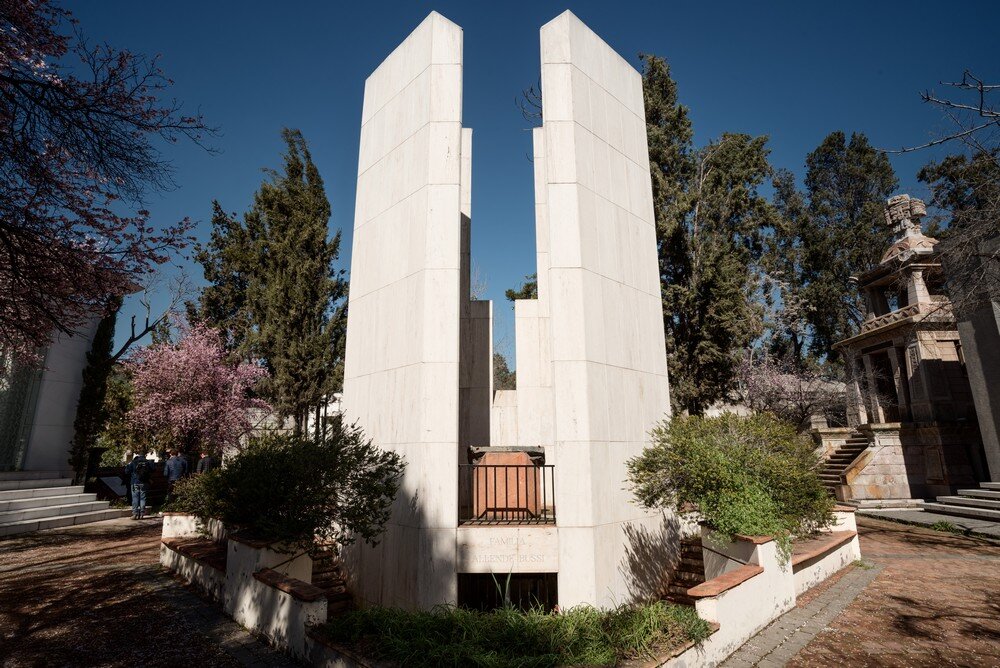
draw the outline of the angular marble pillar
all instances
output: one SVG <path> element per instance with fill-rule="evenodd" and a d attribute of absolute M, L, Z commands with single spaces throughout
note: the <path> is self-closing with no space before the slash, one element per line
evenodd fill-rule
<path fill-rule="evenodd" d="M 559 563 L 559 601 L 563 607 L 584 603 L 607 606 L 648 595 L 628 559 L 638 545 L 657 545 L 663 517 L 637 507 L 627 489 L 626 461 L 649 445 L 649 431 L 669 414 L 669 396 L 656 243 L 641 75 L 568 10 L 541 28 L 543 111 L 542 144 L 545 158 L 535 165 L 544 175 L 544 214 L 539 218 L 548 242 L 539 244 L 540 297 L 537 312 L 546 314 L 551 378 L 552 442 L 547 450 L 547 462 L 555 464 Z M 547 269 L 541 265 L 543 252 L 547 254 Z M 667 553 L 675 546 L 659 545 Z"/>
<path fill-rule="evenodd" d="M 348 556 L 353 591 L 363 602 L 416 608 L 456 600 L 456 584 L 454 572 L 459 450 L 459 373 L 460 365 L 462 185 L 462 29 L 437 13 L 430 14 L 366 80 L 359 157 L 344 384 L 344 410 L 349 420 L 355 420 L 378 445 L 404 455 L 408 467 L 383 539 L 377 548 L 358 547 Z"/>

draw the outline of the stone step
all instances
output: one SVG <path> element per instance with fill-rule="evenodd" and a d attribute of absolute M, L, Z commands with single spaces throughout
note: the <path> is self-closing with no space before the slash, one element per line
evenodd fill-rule
<path fill-rule="evenodd" d="M 820 473 L 819 476 L 820 480 L 829 481 L 833 482 L 834 481 L 839 482 L 841 476 L 839 474 L 831 473 Z"/>
<path fill-rule="evenodd" d="M 977 498 L 1000 499 L 1000 490 L 978 489 L 958 489 L 957 494 L 961 496 Z"/>
<path fill-rule="evenodd" d="M 1000 499 L 989 499 L 968 497 L 956 496 L 938 496 L 936 499 L 938 503 L 993 509 L 1000 510 Z"/>
<path fill-rule="evenodd" d="M 39 470 L 35 471 L 14 471 L 0 472 L 0 481 L 23 480 L 52 479 L 60 479 L 63 475 L 63 471 L 44 471 Z"/>
<path fill-rule="evenodd" d="M 0 500 L 0 512 L 5 512 L 24 509 L 51 506 L 57 506 L 75 503 L 81 503 L 95 501 L 97 500 L 97 495 L 92 493 L 77 493 L 64 495 L 42 496 L 22 499 Z M 53 491 L 49 489 L 45 491 Z"/>
<path fill-rule="evenodd" d="M 996 490 L 1000 491 L 1000 482 L 984 482 L 980 484 L 981 488 L 985 490 Z"/>
<path fill-rule="evenodd" d="M 17 500 L 28 499 L 40 497 L 49 497 L 57 495 L 67 495 L 83 493 L 85 487 L 81 486 L 64 486 L 57 489 L 50 487 L 41 487 L 0 491 L 0 501 Z"/>
<path fill-rule="evenodd" d="M 0 480 L 0 491 L 6 491 L 32 489 L 51 487 L 69 486 L 73 480 L 69 478 L 45 478 L 43 479 L 28 479 Z"/>
<path fill-rule="evenodd" d="M 101 510 L 108 508 L 108 502 L 104 501 L 90 501 L 92 502 L 74 503 L 56 506 L 46 506 L 0 512 L 0 524 L 7 524 L 18 521 L 84 513 Z"/>
<path fill-rule="evenodd" d="M 703 582 L 705 579 L 704 572 L 680 570 L 677 570 L 673 572 L 672 582 L 688 582 L 692 581 Z"/>
<path fill-rule="evenodd" d="M 1000 510 L 995 510 L 965 506 L 949 505 L 929 502 L 921 503 L 921 508 L 929 512 L 933 513 L 988 520 L 1000 521 Z"/>
<path fill-rule="evenodd" d="M 76 525 L 124 517 L 130 514 L 129 510 L 108 508 L 109 509 L 84 513 L 45 518 L 24 520 L 0 525 L 0 536 L 5 536 L 53 528 Z"/>
<path fill-rule="evenodd" d="M 703 570 L 704 566 L 703 557 L 702 559 L 700 555 L 699 558 L 682 557 L 679 563 L 679 567 L 686 567 Z"/>

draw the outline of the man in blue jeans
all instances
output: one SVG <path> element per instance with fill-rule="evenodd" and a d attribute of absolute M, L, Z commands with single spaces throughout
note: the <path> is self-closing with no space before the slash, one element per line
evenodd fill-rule
<path fill-rule="evenodd" d="M 132 508 L 132 520 L 142 519 L 145 514 L 147 491 L 154 464 L 142 455 L 137 453 L 125 469 L 131 484 Z"/>

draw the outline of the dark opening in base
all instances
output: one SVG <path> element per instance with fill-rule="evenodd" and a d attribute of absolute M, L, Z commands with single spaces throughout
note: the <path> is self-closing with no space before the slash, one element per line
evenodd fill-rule
<path fill-rule="evenodd" d="M 458 574 L 458 606 L 477 610 L 488 611 L 503 607 L 507 600 L 514 606 L 522 610 L 540 607 L 549 613 L 558 602 L 557 573 L 528 573 L 500 574 Z"/>

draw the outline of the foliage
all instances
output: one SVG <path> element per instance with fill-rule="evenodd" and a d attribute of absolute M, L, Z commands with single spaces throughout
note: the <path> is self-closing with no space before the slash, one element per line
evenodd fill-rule
<path fill-rule="evenodd" d="M 830 523 L 833 502 L 818 476 L 819 461 L 809 440 L 796 432 L 792 426 L 769 415 L 739 416 L 725 414 L 717 418 L 677 417 L 653 430 L 654 444 L 629 462 L 629 479 L 637 499 L 647 507 L 672 507 L 684 513 L 691 503 L 706 522 L 723 534 L 775 535 L 787 551 L 790 536 L 811 532 Z"/>
<path fill-rule="evenodd" d="M 250 396 L 250 392 L 259 380 L 267 375 L 266 370 L 255 364 L 229 362 L 217 332 L 203 325 L 195 325 L 188 330 L 177 343 L 164 342 L 139 349 L 127 363 L 134 384 L 135 402 L 128 415 L 128 421 L 133 428 L 164 436 L 170 439 L 172 445 L 183 447 L 188 453 L 206 449 L 215 452 L 238 445 L 241 437 L 248 433 L 251 427 L 251 412 L 271 409 L 266 402 Z"/>
<path fill-rule="evenodd" d="M 507 390 L 516 390 L 516 372 L 510 371 L 506 358 L 500 352 L 494 352 L 493 357 L 493 377 L 494 391 Z"/>
<path fill-rule="evenodd" d="M 83 379 L 74 420 L 74 435 L 69 447 L 69 457 L 68 462 L 75 474 L 77 480 L 81 479 L 86 469 L 89 451 L 94 447 L 108 417 L 105 401 L 107 390 L 107 381 L 112 369 L 111 359 L 117 315 L 121 302 L 121 298 L 112 298 L 107 306 L 107 312 L 98 325 L 91 347 L 86 356 L 87 363 L 82 372 Z"/>
<path fill-rule="evenodd" d="M 661 286 L 672 397 L 676 407 L 696 414 L 727 394 L 733 383 L 735 370 L 744 349 L 760 334 L 760 313 L 752 298 L 756 283 L 755 268 L 760 256 L 762 231 L 771 224 L 771 204 L 757 191 L 771 175 L 765 137 L 727 133 L 698 150 L 692 145 L 693 132 L 686 108 L 677 102 L 677 90 L 664 59 L 643 55 L 645 106 L 659 256 Z"/>
<path fill-rule="evenodd" d="M 526 299 L 538 299 L 538 290 L 537 273 L 526 275 L 524 282 L 519 290 L 509 289 L 505 290 L 505 295 L 506 299 L 512 302 L 517 300 Z"/>
<path fill-rule="evenodd" d="M 689 641 L 699 642 L 709 636 L 709 626 L 691 607 L 672 605 L 659 601 L 641 606 L 621 606 L 608 612 L 582 606 L 557 614 L 547 614 L 539 608 L 523 612 L 511 606 L 486 613 L 441 605 L 430 611 L 408 611 L 392 608 L 371 607 L 346 613 L 320 629 L 333 642 L 353 647 L 366 656 L 407 666 L 547 667 L 552 666 L 615 665 L 626 659 L 651 656 L 655 652 L 663 652 Z"/>
<path fill-rule="evenodd" d="M 247 446 L 223 467 L 186 479 L 175 488 L 178 509 L 194 513 L 202 519 L 215 518 L 222 520 L 227 527 L 251 538 L 277 542 L 298 549 L 308 549 L 316 543 L 332 542 L 334 547 L 352 544 L 358 537 L 374 545 L 386 524 L 401 478 L 404 464 L 397 452 L 378 450 L 357 426 L 346 426 L 338 418 L 329 429 L 315 438 L 278 433 L 269 433 L 251 438 Z"/>
<path fill-rule="evenodd" d="M 148 452 L 152 441 L 144 436 L 143 432 L 137 431 L 129 420 L 129 413 L 134 405 L 134 389 L 128 369 L 121 364 L 113 366 L 107 379 L 104 403 L 104 410 L 107 417 L 103 430 L 98 437 L 97 445 L 105 449 L 101 461 L 102 466 L 113 466 L 123 464 L 125 452 Z"/>
<path fill-rule="evenodd" d="M 790 349 L 798 363 L 807 352 L 813 359 L 834 361 L 837 357 L 833 344 L 858 332 L 864 317 L 863 300 L 852 279 L 877 266 L 889 240 L 890 231 L 884 222 L 884 203 L 899 185 L 886 154 L 871 146 L 863 133 L 853 133 L 849 140 L 839 130 L 828 135 L 818 147 L 806 157 L 805 193 L 798 192 L 789 173 L 780 174 L 776 181 L 774 204 L 779 216 L 770 239 L 765 265 L 770 273 L 786 282 L 781 288 L 781 301 L 799 305 L 809 333 L 787 327 L 777 335 L 788 339 L 776 342 L 778 348 Z"/>
<path fill-rule="evenodd" d="M 948 156 L 939 162 L 932 161 L 919 172 L 918 178 L 929 185 L 932 195 L 929 204 L 946 213 L 948 218 L 948 227 L 939 235 L 941 242 L 938 246 L 947 278 L 946 288 L 956 313 L 961 318 L 968 317 L 986 303 L 1000 300 L 1000 146 L 987 149 L 974 149 L 970 155 L 957 154 Z"/>
<path fill-rule="evenodd" d="M 271 171 L 254 196 L 254 203 L 241 222 L 213 203 L 213 234 L 208 246 L 199 247 L 197 257 L 209 282 L 197 305 L 188 305 L 191 318 L 223 329 L 227 343 L 241 359 L 262 359 L 271 373 L 257 390 L 271 402 L 281 417 L 292 417 L 297 430 L 304 428 L 310 409 L 326 403 L 326 398 L 341 387 L 348 284 L 343 271 L 334 269 L 342 239 L 339 231 L 330 239 L 326 238 L 331 209 L 321 177 L 300 131 L 286 129 L 281 133 L 287 147 L 282 171 Z"/>
<path fill-rule="evenodd" d="M 49 1 L 0 0 L 0 191 L 0 253 L 6 258 L 0 264 L 0 346 L 27 357 L 48 343 L 54 329 L 71 334 L 95 313 L 102 313 L 109 296 L 123 296 L 137 282 L 188 242 L 189 220 L 158 229 L 151 224 L 141 202 L 146 191 L 171 187 L 170 168 L 157 147 L 160 139 L 172 143 L 183 137 L 199 142 L 208 130 L 199 116 L 184 115 L 177 101 L 160 101 L 171 84 L 154 60 L 104 44 L 88 45 L 70 13 Z"/>
<path fill-rule="evenodd" d="M 767 353 L 759 354 L 747 354 L 741 363 L 737 375 L 742 397 L 749 407 L 756 411 L 770 413 L 801 431 L 809 428 L 811 416 L 817 415 L 825 417 L 840 413 L 846 404 L 846 391 L 844 382 L 819 367 L 806 367 L 784 361 Z"/>

